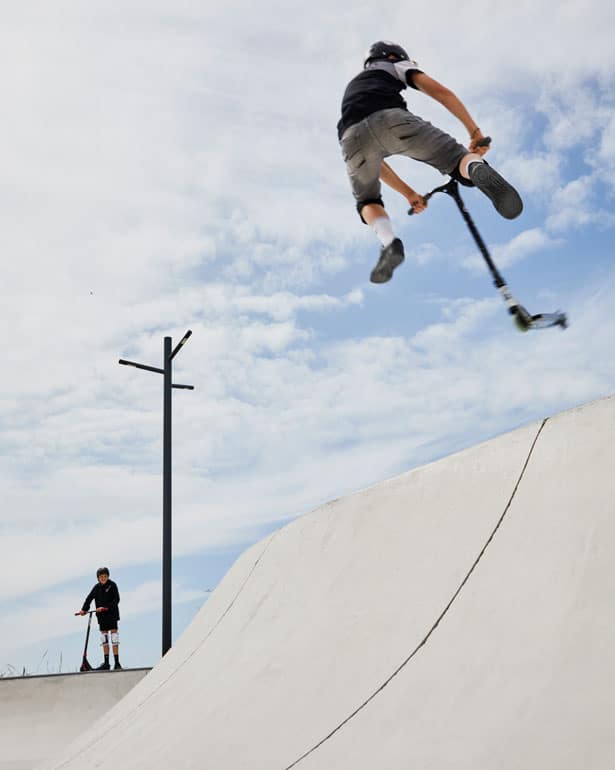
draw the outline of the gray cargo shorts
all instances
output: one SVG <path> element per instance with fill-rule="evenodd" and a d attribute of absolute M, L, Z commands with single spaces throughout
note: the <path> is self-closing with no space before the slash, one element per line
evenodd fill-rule
<path fill-rule="evenodd" d="M 373 113 L 358 123 L 351 126 L 345 131 L 339 142 L 359 214 L 364 206 L 370 203 L 384 204 L 381 197 L 380 169 L 382 160 L 390 155 L 403 155 L 433 166 L 443 174 L 453 174 L 461 160 L 469 151 L 449 135 L 428 122 L 404 109 L 394 108 Z"/>

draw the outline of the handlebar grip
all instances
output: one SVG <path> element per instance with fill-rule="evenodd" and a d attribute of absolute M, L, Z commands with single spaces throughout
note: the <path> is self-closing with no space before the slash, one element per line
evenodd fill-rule
<path fill-rule="evenodd" d="M 423 198 L 424 203 L 427 203 L 432 195 L 432 193 L 427 193 L 426 195 L 422 196 Z M 412 215 L 415 213 L 413 207 L 409 207 L 411 208 L 408 211 L 408 215 Z"/>

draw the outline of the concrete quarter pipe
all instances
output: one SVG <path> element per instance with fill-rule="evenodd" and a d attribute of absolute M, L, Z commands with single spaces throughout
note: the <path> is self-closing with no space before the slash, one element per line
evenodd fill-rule
<path fill-rule="evenodd" d="M 92 770 L 110 762 L 119 770 L 289 770 L 528 770 L 612 770 L 615 756 L 615 625 L 614 621 L 615 465 L 615 400 L 611 397 L 520 429 L 326 505 L 298 519 L 243 553 L 170 653 L 126 697 L 68 747 L 60 757 L 43 765 L 48 770 Z"/>

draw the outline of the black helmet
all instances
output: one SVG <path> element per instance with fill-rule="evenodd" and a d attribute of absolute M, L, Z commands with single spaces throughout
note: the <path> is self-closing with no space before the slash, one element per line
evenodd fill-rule
<path fill-rule="evenodd" d="M 105 574 L 109 577 L 109 569 L 106 567 L 101 567 L 97 569 L 96 576 L 99 579 L 100 575 Z"/>
<path fill-rule="evenodd" d="M 409 57 L 406 51 L 399 45 L 389 41 L 379 41 L 372 44 L 365 55 L 364 62 L 364 68 L 373 60 L 387 59 L 391 56 L 396 56 L 395 61 L 408 61 Z"/>

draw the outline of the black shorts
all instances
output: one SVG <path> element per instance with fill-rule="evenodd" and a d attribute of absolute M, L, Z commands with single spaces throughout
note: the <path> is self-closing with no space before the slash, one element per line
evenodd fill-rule
<path fill-rule="evenodd" d="M 101 632 L 106 632 L 116 630 L 118 626 L 119 618 L 115 615 L 111 615 L 110 616 L 108 612 L 104 612 L 97 615 L 99 627 Z"/>

